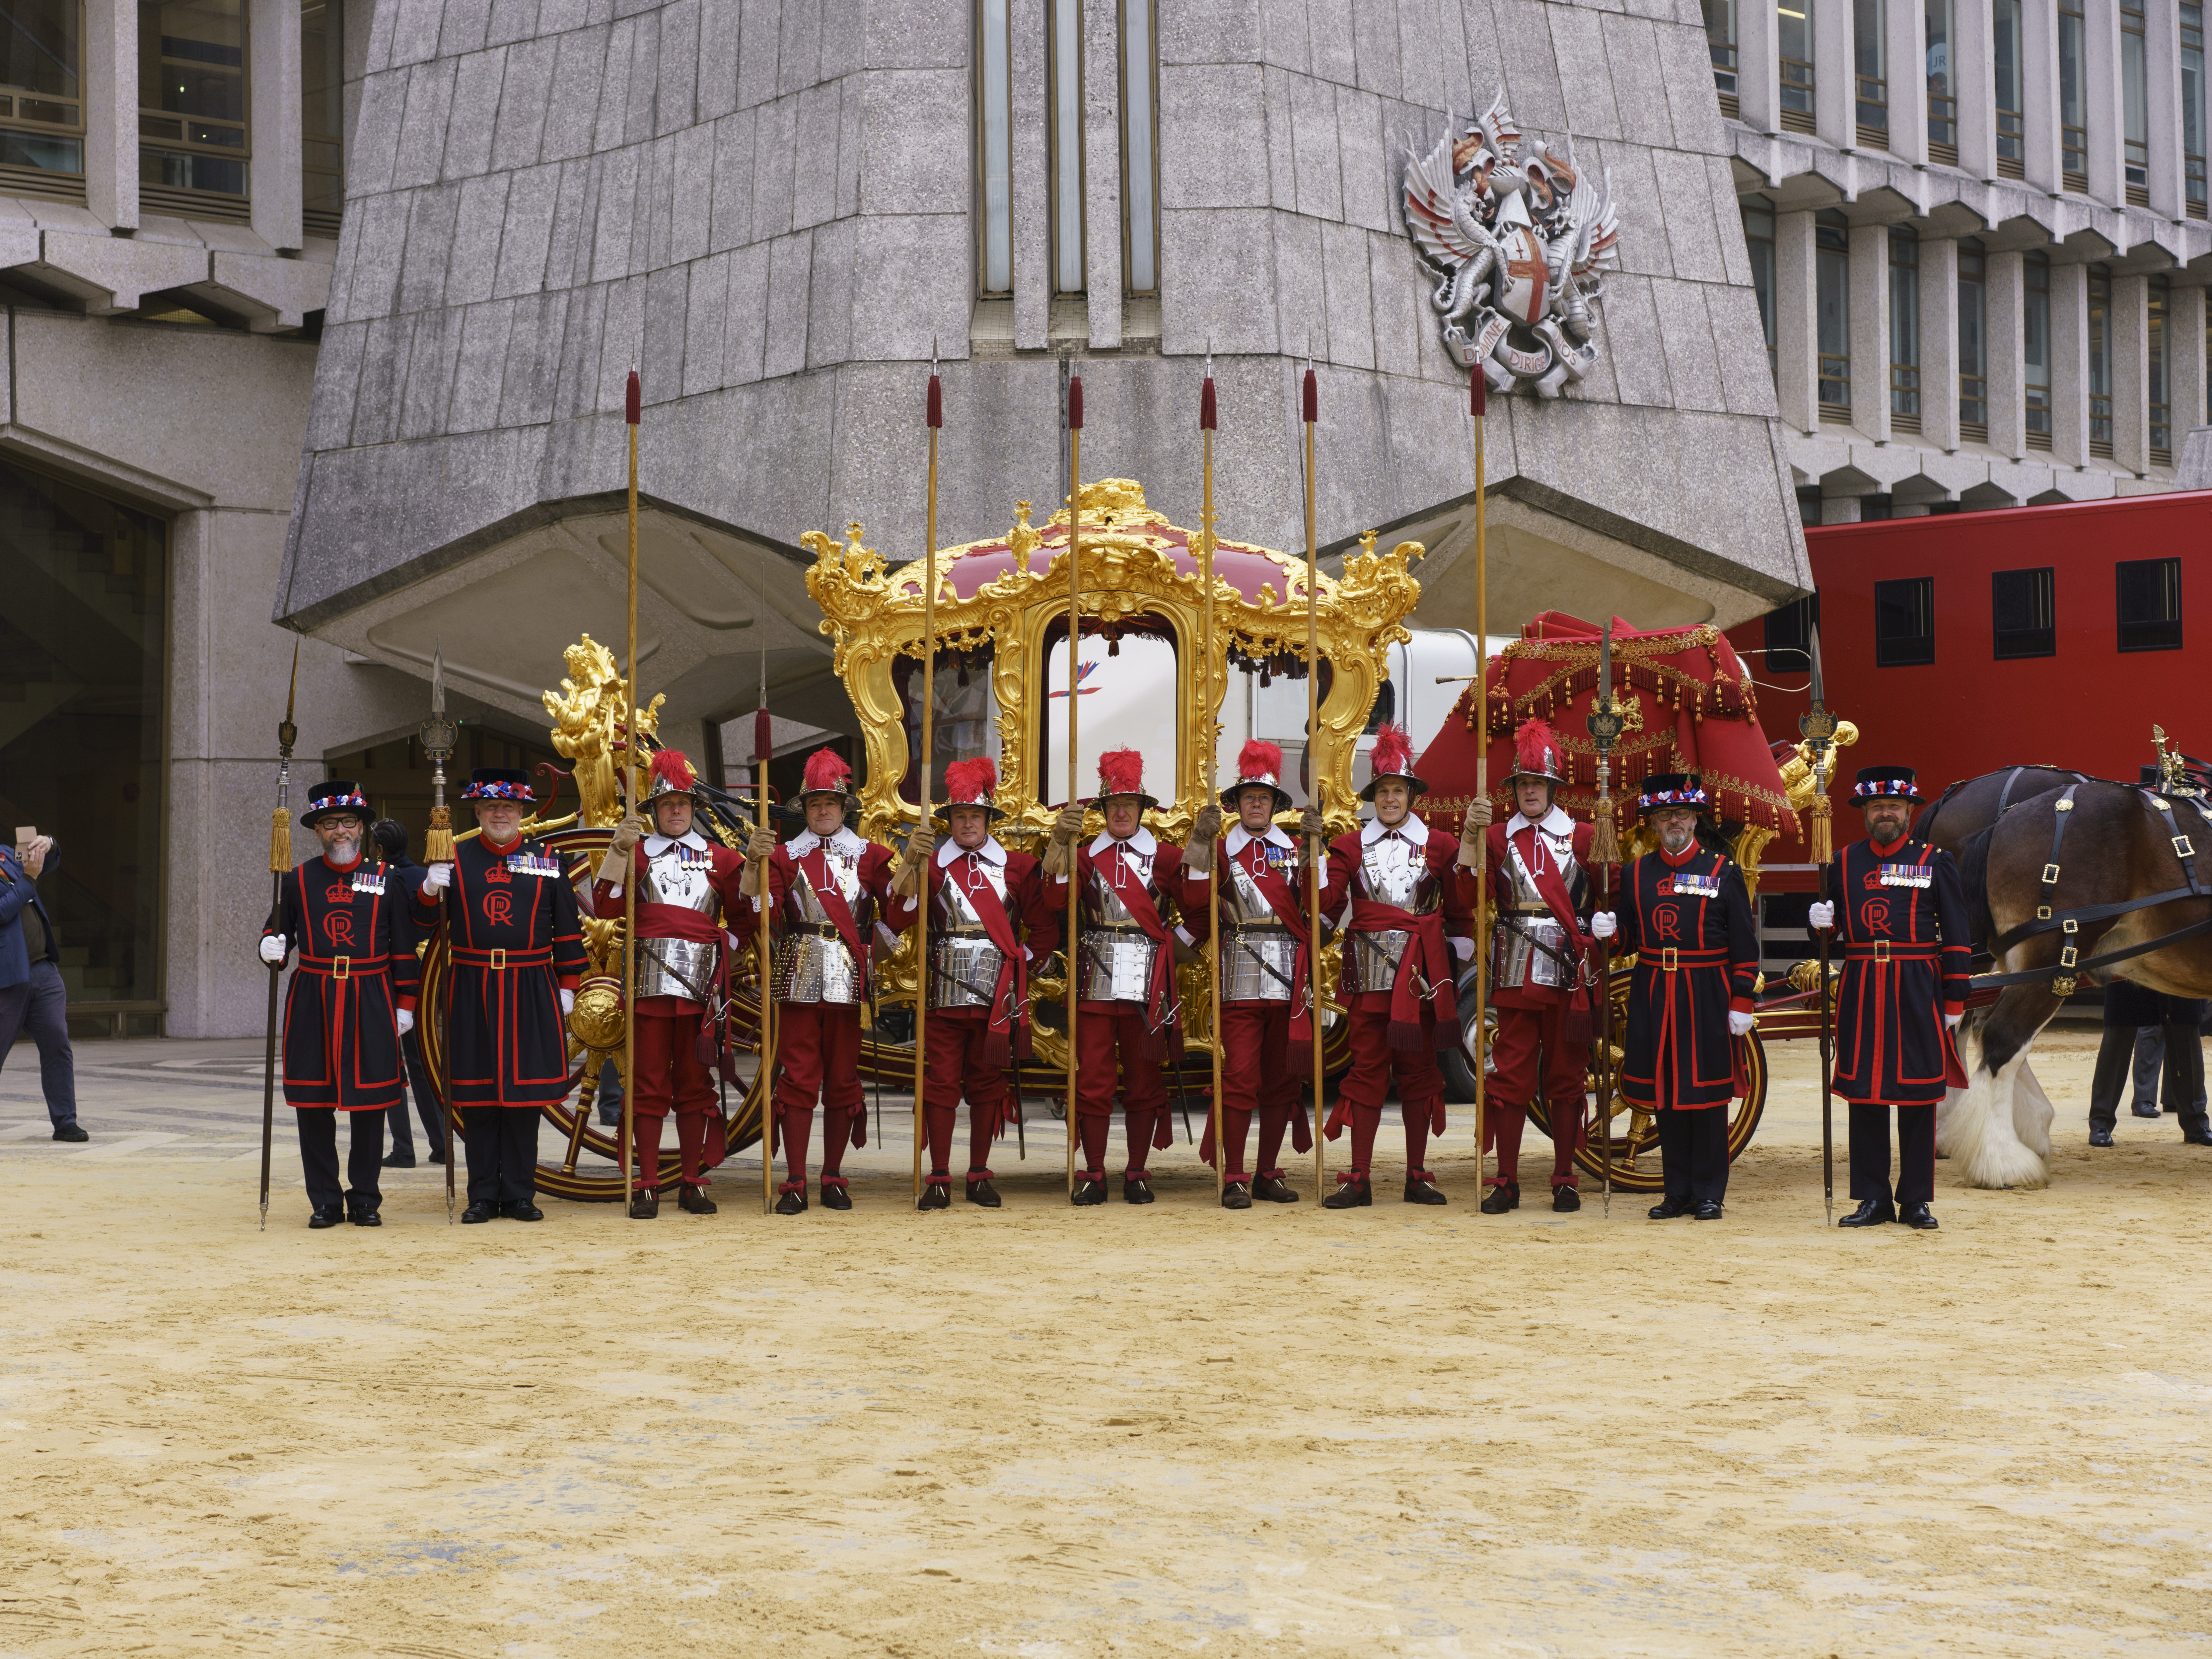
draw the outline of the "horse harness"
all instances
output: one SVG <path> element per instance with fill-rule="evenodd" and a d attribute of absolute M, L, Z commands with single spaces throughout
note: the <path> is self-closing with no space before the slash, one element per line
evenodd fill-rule
<path fill-rule="evenodd" d="M 2148 896 L 2058 911 L 2051 904 L 2061 872 L 2061 852 L 2074 808 L 2078 784 L 2067 786 L 2054 805 L 2054 827 L 2047 860 L 2041 872 L 2035 919 L 2008 930 L 1988 945 L 1990 957 L 2000 960 L 2014 945 L 2046 933 L 2058 931 L 2067 938 L 2056 966 L 2012 972 L 1974 975 L 1970 983 L 1976 988 L 2030 983 L 2050 978 L 2052 993 L 2063 997 L 2074 994 L 2078 975 L 2212 932 L 2212 916 L 2143 943 L 2082 959 L 2077 943 L 2083 924 L 2106 921 L 2182 898 L 2212 898 L 2212 892 L 2197 874 L 2193 842 L 2178 826 L 2172 801 L 2160 793 L 2142 791 L 2163 818 L 2187 885 Z M 2203 805 L 2185 796 L 2204 825 L 2212 828 Z"/>

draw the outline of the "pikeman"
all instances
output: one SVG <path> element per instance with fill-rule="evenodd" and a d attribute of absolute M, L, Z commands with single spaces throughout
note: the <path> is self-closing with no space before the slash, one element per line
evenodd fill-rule
<path fill-rule="evenodd" d="M 284 1018 L 284 1093 L 296 1114 L 305 1182 L 312 1207 L 310 1228 L 325 1229 L 349 1218 L 358 1226 L 380 1226 L 380 1176 L 386 1111 L 405 1100 L 399 1038 L 413 1028 L 419 975 L 405 884 L 381 861 L 362 861 L 369 810 L 357 783 L 337 781 L 314 785 L 299 822 L 317 834 L 324 850 L 283 878 L 279 902 L 264 927 L 258 950 L 264 963 L 281 965 L 295 939 L 301 953 L 287 998 Z M 340 1188 L 335 1121 L 340 1111 L 349 1115 L 349 1188 Z"/>
<path fill-rule="evenodd" d="M 530 1223 L 544 1218 L 534 1201 L 538 1130 L 542 1107 L 563 1100 L 569 1088 L 565 1020 L 588 959 L 581 941 L 575 892 L 558 853 L 520 832 L 524 805 L 535 799 L 526 774 L 517 769 L 477 768 L 462 798 L 472 804 L 480 834 L 457 843 L 453 862 L 429 865 L 415 895 L 415 920 L 427 930 L 445 916 L 450 950 L 447 1031 L 449 1098 L 461 1114 L 467 1158 L 469 1203 L 460 1219 L 482 1224 L 500 1216 Z"/>
<path fill-rule="evenodd" d="M 1753 996 L 1759 970 L 1758 939 L 1743 873 L 1732 859 L 1698 842 L 1697 824 L 1711 802 L 1699 776 L 1662 773 L 1644 781 L 1638 811 L 1657 836 L 1657 848 L 1632 860 L 1626 872 L 1623 909 L 1594 915 L 1590 933 L 1638 956 L 1628 1000 L 1626 1040 L 1619 1085 L 1625 1099 L 1655 1114 L 1661 1148 L 1665 1196 L 1648 1214 L 1656 1220 L 1692 1213 L 1700 1221 L 1722 1218 L 1729 1171 L 1725 1108 L 1745 1087 L 1735 1042 L 1753 1029 Z"/>
<path fill-rule="evenodd" d="M 1253 738 L 1239 751 L 1237 781 L 1221 793 L 1221 805 L 1237 814 L 1213 860 L 1225 872 L 1220 885 L 1218 962 L 1222 980 L 1222 1136 L 1227 1150 L 1222 1207 L 1249 1210 L 1255 1199 L 1282 1204 L 1298 1200 L 1279 1162 L 1282 1143 L 1296 1116 L 1295 1151 L 1305 1153 L 1313 1145 L 1301 1097 L 1304 1079 L 1310 1068 L 1315 1024 L 1299 848 L 1273 820 L 1293 801 L 1279 784 L 1284 760 L 1279 745 Z M 1261 1121 L 1257 1176 L 1248 1174 L 1244 1160 L 1247 1135 L 1255 1111 Z M 1323 832 L 1320 814 L 1310 806 L 1300 816 L 1300 834 L 1317 837 Z M 1210 1121 L 1200 1156 L 1211 1166 L 1218 1155 Z"/>
<path fill-rule="evenodd" d="M 1098 805 L 1105 830 L 1073 860 L 1079 897 L 1072 984 L 1079 999 L 1075 1088 L 1082 1158 L 1073 1204 L 1091 1206 L 1107 1201 L 1105 1158 L 1118 1078 L 1128 1147 L 1121 1196 L 1131 1204 L 1150 1204 L 1149 1152 L 1172 1144 L 1167 1109 L 1166 1071 L 1179 1044 L 1178 1006 L 1175 992 L 1176 942 L 1188 950 L 1194 936 L 1163 917 L 1166 900 L 1204 904 L 1206 866 L 1220 809 L 1211 805 L 1200 810 L 1191 836 L 1191 859 L 1199 867 L 1187 869 L 1183 850 L 1161 844 L 1142 824 L 1142 812 L 1158 805 L 1143 788 L 1143 755 L 1126 747 L 1100 756 Z M 1052 830 L 1058 866 L 1080 831 L 1086 807 L 1078 801 L 1063 808 Z M 1047 900 L 1065 909 L 1069 878 L 1064 868 L 1053 868 Z"/>
<path fill-rule="evenodd" d="M 1952 855 L 1909 835 L 1911 804 L 1920 799 L 1912 769 L 1881 766 L 1859 769 L 1852 795 L 1863 809 L 1869 837 L 1837 850 L 1830 890 L 1838 900 L 1812 904 L 1808 918 L 1814 930 L 1839 927 L 1845 957 L 1837 991 L 1834 1091 L 1850 1103 L 1850 1194 L 1859 1206 L 1837 1224 L 1856 1229 L 1897 1220 L 1917 1230 L 1936 1229 L 1932 1202 L 1936 1107 L 1950 1088 L 1967 1086 L 1951 1034 L 1962 1018 L 1969 989 L 1970 929 L 1960 882 Z M 1899 1158 L 1893 1195 L 1889 1123 L 1889 1108 L 1897 1109 Z"/>
<path fill-rule="evenodd" d="M 808 828 L 780 845 L 772 828 L 757 828 L 749 843 L 741 885 L 750 914 L 757 916 L 762 870 L 768 875 L 767 907 L 782 939 L 775 952 L 769 990 L 777 1005 L 775 1057 L 780 1067 L 775 1094 L 787 1166 L 775 1212 L 793 1216 L 807 1209 L 806 1160 L 817 1100 L 825 1115 L 821 1200 L 831 1210 L 848 1211 L 852 1206 L 841 1164 L 847 1146 L 865 1145 L 866 1117 L 858 1066 L 876 920 L 891 901 L 892 854 L 847 827 L 851 767 L 843 757 L 825 748 L 807 757 L 799 799 Z"/>
<path fill-rule="evenodd" d="M 1473 953 L 1467 893 L 1453 870 L 1457 844 L 1430 831 L 1412 808 L 1427 786 L 1413 773 L 1409 737 L 1401 727 L 1382 725 L 1372 755 L 1373 775 L 1362 793 L 1375 812 L 1363 827 L 1331 844 L 1322 913 L 1340 919 L 1347 908 L 1342 988 L 1348 1004 L 1352 1061 L 1326 1131 L 1334 1139 L 1349 1122 L 1352 1139 L 1351 1168 L 1340 1173 L 1338 1190 L 1322 1200 L 1327 1208 L 1371 1206 L 1370 1164 L 1385 1097 L 1393 1080 L 1399 1092 L 1407 1142 L 1406 1202 L 1433 1205 L 1446 1203 L 1424 1160 L 1429 1136 L 1445 1129 L 1444 1085 L 1434 1057 L 1439 1029 L 1456 1039 L 1455 963 Z"/>
<path fill-rule="evenodd" d="M 1005 814 L 994 805 L 997 766 L 988 757 L 950 763 L 945 769 L 945 801 L 934 815 L 950 831 L 942 847 L 928 825 L 917 830 L 898 875 L 886 925 L 901 933 L 918 920 L 921 872 L 927 867 L 930 896 L 928 1001 L 924 1114 L 931 1171 L 916 1207 L 931 1211 L 950 1207 L 950 1154 L 957 1107 L 964 1093 L 970 1114 L 970 1150 L 965 1180 L 966 1201 L 985 1207 L 1001 1207 L 988 1165 L 991 1145 L 1012 1120 L 1004 1068 L 1029 1058 L 1028 971 L 1039 950 L 1049 950 L 1057 925 L 1048 913 L 1038 860 L 1026 853 L 1006 850 L 989 832 L 989 825 Z"/>
<path fill-rule="evenodd" d="M 738 887 L 744 860 L 737 852 L 711 842 L 695 826 L 695 811 L 701 802 L 694 769 L 682 751 L 664 748 L 652 755 L 643 805 L 653 818 L 653 831 L 634 811 L 619 823 L 593 889 L 593 908 L 599 916 L 620 915 L 627 863 L 635 882 L 636 953 L 631 1217 L 657 1217 L 659 1148 L 665 1120 L 675 1115 L 682 1164 L 678 1202 L 688 1212 L 713 1215 L 718 1207 L 707 1195 L 708 1170 L 722 1162 L 725 1145 L 709 1131 L 719 1121 L 720 1096 L 709 1060 L 718 1042 L 713 1012 L 720 1003 L 726 958 L 720 914 L 738 915 L 745 908 Z"/>
<path fill-rule="evenodd" d="M 1498 915 L 1492 938 L 1488 999 L 1498 1018 L 1490 1046 L 1487 1139 L 1498 1159 L 1480 1208 L 1485 1214 L 1504 1214 L 1519 1206 L 1518 1158 L 1530 1103 L 1540 1088 L 1547 1105 L 1553 1146 L 1553 1210 L 1569 1213 L 1580 1208 L 1575 1155 L 1584 1142 L 1583 1111 L 1593 1024 L 1585 924 L 1592 902 L 1589 866 L 1594 825 L 1574 821 L 1555 800 L 1565 775 L 1563 750 L 1549 723 L 1532 718 L 1516 729 L 1514 769 L 1508 781 L 1517 809 L 1504 825 L 1494 824 L 1492 802 L 1478 798 L 1468 808 L 1460 861 L 1468 902 L 1474 896 L 1474 832 L 1483 831 Z"/>

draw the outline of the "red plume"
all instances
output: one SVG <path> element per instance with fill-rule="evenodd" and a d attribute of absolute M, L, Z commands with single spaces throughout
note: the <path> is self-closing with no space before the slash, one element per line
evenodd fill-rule
<path fill-rule="evenodd" d="M 1409 735 L 1402 727 L 1386 722 L 1379 726 L 1372 757 L 1372 776 L 1412 775 L 1413 754 Z"/>
<path fill-rule="evenodd" d="M 656 781 L 665 781 L 676 790 L 690 791 L 694 786 L 696 773 L 683 751 L 670 748 L 663 748 L 653 753 L 648 764 L 649 776 Z"/>
<path fill-rule="evenodd" d="M 1143 757 L 1140 751 L 1132 747 L 1105 751 L 1099 759 L 1099 774 L 1102 795 L 1143 794 Z"/>
<path fill-rule="evenodd" d="M 1516 767 L 1524 772 L 1547 773 L 1553 771 L 1552 757 L 1560 752 L 1554 728 L 1540 718 L 1532 718 L 1521 724 L 1515 732 L 1515 752 Z"/>
<path fill-rule="evenodd" d="M 1279 745 L 1255 738 L 1248 740 L 1240 750 L 1237 763 L 1237 775 L 1241 781 L 1265 777 L 1280 780 L 1283 769 L 1283 754 Z"/>
<path fill-rule="evenodd" d="M 951 762 L 945 768 L 946 796 L 949 804 L 972 804 L 988 801 L 997 787 L 998 775 L 995 763 L 987 757 L 982 758 Z"/>
<path fill-rule="evenodd" d="M 833 750 L 826 748 L 814 752 L 806 761 L 803 778 L 803 792 L 830 791 L 843 793 L 852 770 L 849 763 Z"/>

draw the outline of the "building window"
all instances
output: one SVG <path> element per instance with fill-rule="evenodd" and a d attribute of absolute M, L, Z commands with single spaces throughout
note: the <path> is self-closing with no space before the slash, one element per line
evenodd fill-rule
<path fill-rule="evenodd" d="M 1817 215 L 1815 260 L 1818 368 L 1817 394 L 1820 419 L 1850 422 L 1850 386 L 1848 227 L 1841 214 L 1830 209 Z"/>
<path fill-rule="evenodd" d="M 343 0 L 301 0 L 301 50 L 303 229 L 334 237 L 339 230 L 343 197 Z"/>
<path fill-rule="evenodd" d="M 0 619 L 0 700 L 9 711 L 0 758 L 15 823 L 60 830 L 62 859 L 40 884 L 40 895 L 64 945 L 60 970 L 73 1015 L 142 1012 L 151 1036 L 160 1007 L 165 657 L 167 629 L 166 525 L 72 485 L 0 463 L 0 578 L 11 599 Z"/>
<path fill-rule="evenodd" d="M 142 0 L 139 5 L 140 177 L 142 203 L 156 210 L 243 218 L 250 158 L 245 0 Z M 209 198 L 234 198 L 227 204 Z"/>
<path fill-rule="evenodd" d="M 1745 236 L 1771 376 L 1778 374 L 1778 358 L 1775 318 L 1776 244 L 1775 213 L 1770 199 L 1753 194 L 1742 198 L 1741 209 Z"/>
<path fill-rule="evenodd" d="M 979 0 L 977 15 L 978 66 L 980 223 L 980 291 L 984 296 L 1010 297 L 1012 289 L 1012 244 L 1011 218 L 1011 101 L 1009 0 Z"/>
<path fill-rule="evenodd" d="M 1875 651 L 1876 666 L 1921 665 L 1935 662 L 1932 592 L 1932 577 L 1880 581 L 1875 582 Z"/>
<path fill-rule="evenodd" d="M 1989 373 L 1986 322 L 1986 258 L 1982 245 L 1975 239 L 1961 239 L 1958 252 L 1959 413 L 1961 441 L 1987 442 L 1988 437 L 1987 377 Z"/>
<path fill-rule="evenodd" d="M 1994 656 L 1999 659 L 2055 656 L 2054 568 L 1998 571 L 1992 574 L 1992 609 Z"/>
<path fill-rule="evenodd" d="M 1778 0 L 1778 45 L 1779 58 L 1779 101 L 1781 125 L 1785 130 L 1814 132 L 1814 64 L 1809 14 L 1813 0 Z"/>
<path fill-rule="evenodd" d="M 1084 175 L 1082 136 L 1081 0 L 1048 0 L 1048 124 L 1050 153 L 1051 218 L 1054 293 L 1063 295 L 1080 295 L 1085 289 Z"/>
<path fill-rule="evenodd" d="M 2185 210 L 2190 217 L 2207 217 L 2207 169 L 2206 165 L 2203 12 L 2201 5 L 2185 3 L 2179 7 L 2179 63 Z"/>
<path fill-rule="evenodd" d="M 2024 82 L 2021 0 L 1995 0 L 1992 13 L 1997 161 L 2001 177 L 2024 178 Z"/>
<path fill-rule="evenodd" d="M 2087 287 L 2087 339 L 2089 379 L 2089 433 L 2091 454 L 2109 459 L 2113 454 L 2113 433 L 2111 349 L 2109 331 L 2112 279 L 2107 268 L 2095 264 L 2089 268 Z"/>
<path fill-rule="evenodd" d="M 1703 0 L 1703 12 L 1711 62 L 1722 111 L 1724 116 L 1734 119 L 1740 116 L 1738 73 L 1738 43 L 1735 0 Z"/>
<path fill-rule="evenodd" d="M 2086 119 L 2086 27 L 2081 0 L 2059 0 L 2057 17 L 2063 188 L 2083 193 L 2087 191 L 2088 148 Z"/>
<path fill-rule="evenodd" d="M 2181 600 L 2181 568 L 2179 558 L 2118 562 L 2116 568 L 2118 623 L 2118 648 L 2122 652 L 2181 649 L 2183 643 Z"/>
<path fill-rule="evenodd" d="M 1777 672 L 1810 672 L 1810 641 L 1818 620 L 1818 592 L 1769 612 L 1764 619 L 1766 667 Z"/>
<path fill-rule="evenodd" d="M 2153 276 L 2148 283 L 2147 324 L 2148 413 L 2149 460 L 2154 465 L 2172 465 L 2169 341 L 2170 293 L 2168 278 Z"/>
<path fill-rule="evenodd" d="M 2120 0 L 2121 56 L 2125 182 L 2127 199 L 2131 204 L 2148 205 L 2148 102 L 2145 21 L 2142 0 Z"/>
<path fill-rule="evenodd" d="M 2051 360 L 2049 262 L 2046 254 L 2031 251 L 2023 262 L 2023 314 L 2022 318 L 2024 420 L 2027 447 L 2048 451 L 2052 445 Z"/>
<path fill-rule="evenodd" d="M 1131 295 L 1158 294 L 1158 267 L 1157 62 L 1154 0 L 1121 0 L 1121 108 L 1126 290 Z"/>
<path fill-rule="evenodd" d="M 1889 321 L 1889 389 L 1891 423 L 1894 430 L 1915 434 L 1921 430 L 1919 276 L 1918 239 L 1909 226 L 1892 226 L 1888 233 Z"/>
<path fill-rule="evenodd" d="M 1952 0 L 1924 0 L 1924 48 L 1928 105 L 1928 137 L 1930 159 L 1950 166 L 1958 163 L 1956 107 L 1951 62 L 1953 27 Z"/>
<path fill-rule="evenodd" d="M 82 199 L 84 131 L 80 82 L 82 8 L 79 0 L 9 0 L 0 12 L 9 26 L 0 39 L 0 189 Z"/>
<path fill-rule="evenodd" d="M 1885 0 L 1853 0 L 1854 14 L 1855 119 L 1860 144 L 1887 149 L 1888 122 L 1886 70 Z"/>

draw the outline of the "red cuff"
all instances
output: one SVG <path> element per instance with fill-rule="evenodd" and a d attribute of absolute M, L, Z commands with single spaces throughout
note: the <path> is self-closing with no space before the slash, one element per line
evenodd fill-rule
<path fill-rule="evenodd" d="M 580 976 L 580 972 L 569 972 L 558 975 L 558 987 L 562 990 L 572 993 L 576 990 Z"/>
<path fill-rule="evenodd" d="M 1966 1011 L 1966 1003 L 1946 1001 L 1943 1006 L 1946 1017 L 1961 1017 Z"/>
<path fill-rule="evenodd" d="M 418 998 L 415 993 L 403 994 L 398 999 L 398 1011 L 412 1012 L 416 1010 Z"/>
<path fill-rule="evenodd" d="M 1730 1012 L 1750 1013 L 1755 1012 L 1755 1006 L 1750 997 L 1732 997 L 1729 1006 Z"/>

